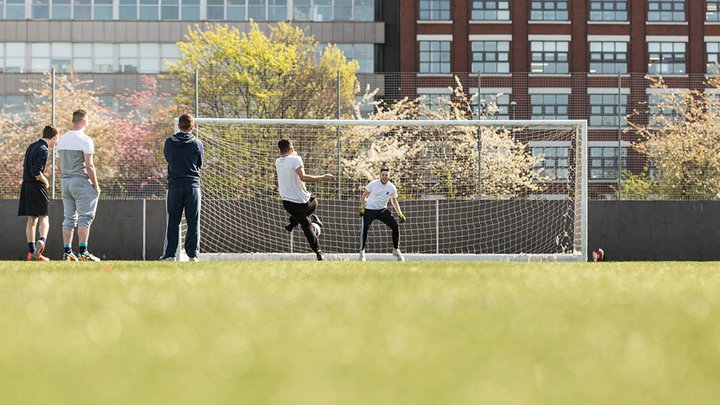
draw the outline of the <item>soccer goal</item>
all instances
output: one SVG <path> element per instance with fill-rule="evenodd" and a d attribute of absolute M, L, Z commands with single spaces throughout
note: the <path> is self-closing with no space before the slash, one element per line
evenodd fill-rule
<path fill-rule="evenodd" d="M 361 223 L 358 213 L 362 191 L 368 182 L 379 177 L 380 168 L 384 165 L 390 169 L 390 179 L 398 189 L 400 205 L 408 221 L 400 225 L 400 246 L 407 260 L 491 260 L 562 261 L 585 260 L 587 248 L 587 129 L 585 120 L 506 120 L 428 121 L 233 119 L 197 118 L 198 135 L 205 147 L 205 159 L 202 173 L 201 259 L 206 260 L 258 260 L 315 259 L 299 227 L 289 233 L 285 228 L 289 216 L 283 209 L 277 189 L 275 161 L 278 156 L 277 141 L 282 137 L 290 138 L 302 159 L 307 174 L 333 173 L 337 180 L 330 183 L 308 183 L 307 188 L 320 201 L 317 213 L 323 223 L 320 245 L 329 260 L 357 260 L 360 242 Z M 392 260 L 391 232 L 377 220 L 370 230 L 366 247 L 368 260 Z"/>

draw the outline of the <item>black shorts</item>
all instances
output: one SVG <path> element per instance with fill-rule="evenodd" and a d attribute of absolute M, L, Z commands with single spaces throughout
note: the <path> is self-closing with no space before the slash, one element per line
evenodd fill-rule
<path fill-rule="evenodd" d="M 48 216 L 49 197 L 47 189 L 44 184 L 37 182 L 23 182 L 21 188 L 19 203 L 18 216 Z"/>

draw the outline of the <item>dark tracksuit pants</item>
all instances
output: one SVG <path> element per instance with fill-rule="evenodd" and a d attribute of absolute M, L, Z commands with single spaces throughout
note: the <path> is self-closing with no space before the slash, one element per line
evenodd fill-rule
<path fill-rule="evenodd" d="M 311 197 L 307 203 L 296 203 L 284 200 L 282 202 L 285 210 L 291 215 L 290 219 L 290 223 L 293 227 L 299 224 L 300 225 L 309 244 L 314 253 L 320 250 L 318 240 L 312 229 L 312 224 L 309 216 L 316 211 L 318 203 L 314 197 Z"/>
<path fill-rule="evenodd" d="M 368 232 L 373 221 L 377 219 L 386 224 L 392 231 L 393 248 L 397 249 L 399 245 L 399 228 L 397 223 L 388 209 L 386 208 L 381 210 L 376 210 L 366 209 L 362 219 L 363 226 L 362 233 L 362 239 L 361 250 L 365 249 Z"/>
<path fill-rule="evenodd" d="M 184 209 L 187 225 L 187 231 L 184 245 L 186 253 L 189 257 L 196 257 L 199 249 L 200 229 L 201 188 L 193 186 L 176 186 L 168 190 L 166 202 L 167 214 L 168 215 L 164 248 L 164 256 L 169 257 L 175 257 L 178 245 L 179 230 L 183 211 Z"/>

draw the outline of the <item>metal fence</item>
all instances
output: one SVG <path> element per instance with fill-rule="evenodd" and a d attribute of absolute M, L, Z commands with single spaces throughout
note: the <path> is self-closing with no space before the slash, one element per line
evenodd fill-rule
<path fill-rule="evenodd" d="M 637 147 L 644 138 L 628 125 L 628 119 L 640 125 L 651 125 L 655 115 L 683 120 L 686 112 L 663 105 L 668 94 L 683 94 L 691 89 L 714 97 L 716 90 L 706 75 L 665 76 L 663 88 L 653 87 L 653 78 L 643 74 L 602 75 L 586 73 L 555 75 L 520 73 L 493 76 L 462 73 L 436 75 L 409 73 L 358 74 L 353 83 L 344 82 L 340 76 L 300 86 L 291 79 L 274 89 L 264 88 L 263 108 L 258 108 L 258 96 L 249 89 L 218 85 L 217 77 L 197 77 L 191 84 L 160 75 L 120 74 L 78 74 L 71 77 L 48 74 L 0 74 L 0 123 L 2 127 L 0 169 L 5 175 L 0 182 L 0 197 L 16 199 L 22 174 L 22 157 L 25 147 L 36 138 L 43 124 L 55 123 L 61 133 L 69 127 L 70 111 L 93 104 L 88 133 L 96 139 L 98 164 L 105 198 L 163 198 L 165 163 L 161 153 L 162 143 L 172 129 L 172 118 L 185 110 L 201 117 L 303 118 L 370 117 L 378 108 L 408 98 L 441 115 L 462 94 L 468 96 L 467 118 L 524 120 L 545 119 L 586 119 L 589 125 L 588 159 L 590 199 L 717 199 L 720 191 L 720 174 L 714 171 L 712 157 L 702 162 L 687 162 L 693 169 L 669 182 L 657 160 L 649 158 Z M 547 145 L 538 150 L 545 156 L 544 169 L 561 173 L 570 163 L 560 148 Z M 693 145 L 686 142 L 683 146 L 691 156 L 695 153 Z"/>

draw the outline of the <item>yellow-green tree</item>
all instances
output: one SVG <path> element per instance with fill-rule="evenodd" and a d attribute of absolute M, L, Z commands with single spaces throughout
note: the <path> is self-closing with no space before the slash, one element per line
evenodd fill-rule
<path fill-rule="evenodd" d="M 358 87 L 356 76 L 358 63 L 347 59 L 337 47 L 331 45 L 322 49 L 314 38 L 288 23 L 280 23 L 270 26 L 267 34 L 251 20 L 249 33 L 243 33 L 224 24 L 195 26 L 178 45 L 182 56 L 177 62 L 169 66 L 169 74 L 179 80 L 178 105 L 192 105 L 195 97 L 195 75 L 198 71 L 199 109 L 201 117 L 228 118 L 258 118 L 321 119 L 336 118 L 338 109 L 338 82 L 340 87 L 340 108 L 350 116 L 355 106 L 355 97 Z M 231 191 L 231 197 L 260 193 L 268 194 L 275 189 L 275 180 L 258 173 L 257 168 L 275 160 L 278 132 L 261 126 L 240 130 L 236 127 L 200 125 L 199 138 L 205 142 L 206 164 L 203 182 L 207 196 L 215 197 Z M 334 161 L 335 137 L 318 137 L 311 142 L 304 142 L 301 151 L 307 160 Z"/>
<path fill-rule="evenodd" d="M 643 112 L 637 112 L 630 116 L 628 121 L 630 128 L 640 134 L 641 140 L 632 146 L 648 158 L 656 170 L 656 177 L 643 189 L 653 189 L 648 194 L 665 199 L 713 199 L 720 198 L 720 120 L 717 115 L 720 110 L 720 100 L 714 89 L 720 89 L 720 77 L 709 78 L 706 84 L 710 91 L 690 90 L 679 92 L 669 89 L 661 77 L 651 82 L 651 87 L 661 90 L 658 97 L 659 102 L 650 109 L 648 120 L 643 120 Z"/>
<path fill-rule="evenodd" d="M 257 24 L 251 21 L 249 33 L 245 33 L 221 24 L 194 27 L 178 45 L 182 57 L 168 68 L 170 75 L 179 79 L 181 84 L 178 96 L 180 105 L 192 105 L 195 97 L 195 71 L 199 77 L 199 107 L 201 116 L 219 118 L 336 118 L 338 109 L 338 71 L 340 75 L 340 107 L 349 113 L 355 103 L 358 63 L 354 61 L 348 61 L 337 47 L 329 45 L 322 52 L 318 43 L 314 38 L 288 23 L 280 23 L 270 26 L 268 34 L 263 33 Z"/>

